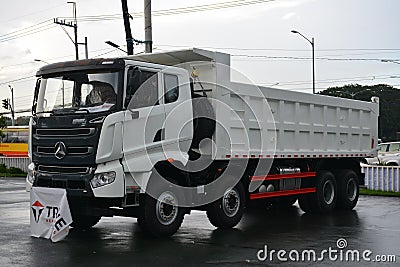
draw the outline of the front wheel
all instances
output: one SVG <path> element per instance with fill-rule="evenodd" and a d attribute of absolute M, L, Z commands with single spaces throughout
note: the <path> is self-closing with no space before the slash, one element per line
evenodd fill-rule
<path fill-rule="evenodd" d="M 143 214 L 140 220 L 140 226 L 148 232 L 153 235 L 159 237 L 163 237 L 170 236 L 177 232 L 183 221 L 184 217 L 184 212 L 183 208 L 179 207 L 179 200 L 176 194 L 171 190 L 167 189 L 158 194 L 157 200 L 147 194 L 144 200 Z"/>
<path fill-rule="evenodd" d="M 221 198 L 209 205 L 207 211 L 207 215 L 210 222 L 213 226 L 224 229 L 232 228 L 238 224 L 243 216 L 245 204 L 245 196 L 243 186 L 240 182 L 234 187 L 227 190 Z"/>
<path fill-rule="evenodd" d="M 72 214 L 72 218 L 73 222 L 72 222 L 71 226 L 77 229 L 85 230 L 90 228 L 97 224 L 100 221 L 101 217 L 102 216 L 94 216 L 79 214 L 75 214 L 77 215 Z"/>

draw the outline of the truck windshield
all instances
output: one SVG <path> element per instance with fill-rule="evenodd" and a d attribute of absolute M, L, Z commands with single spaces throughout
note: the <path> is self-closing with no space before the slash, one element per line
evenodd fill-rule
<path fill-rule="evenodd" d="M 112 109 L 116 106 L 117 97 L 118 72 L 103 72 L 91 73 L 75 72 L 73 73 L 68 73 L 56 76 L 46 77 L 42 77 L 40 81 L 40 86 L 35 97 L 37 99 L 36 110 L 36 114 L 44 114 L 48 113 L 59 114 L 80 112 L 93 113 L 107 111 Z"/>

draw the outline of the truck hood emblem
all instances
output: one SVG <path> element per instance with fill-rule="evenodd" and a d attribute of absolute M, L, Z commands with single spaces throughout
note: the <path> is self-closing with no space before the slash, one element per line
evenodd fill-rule
<path fill-rule="evenodd" d="M 54 154 L 57 159 L 61 159 L 65 157 L 66 153 L 66 147 L 64 143 L 60 141 L 56 143 L 54 149 L 55 147 L 55 152 Z"/>

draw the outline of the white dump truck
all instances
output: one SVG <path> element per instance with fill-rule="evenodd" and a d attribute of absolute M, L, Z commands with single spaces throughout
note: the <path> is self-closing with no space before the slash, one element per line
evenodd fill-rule
<path fill-rule="evenodd" d="M 103 216 L 123 216 L 136 217 L 140 226 L 149 233 L 158 236 L 170 236 L 178 230 L 186 214 L 193 210 L 204 210 L 213 226 L 230 229 L 238 224 L 247 206 L 254 201 L 283 208 L 297 201 L 304 212 L 329 212 L 336 209 L 353 209 L 358 201 L 359 187 L 365 181 L 360 169 L 361 158 L 376 156 L 379 98 L 373 98 L 371 102 L 366 102 L 256 86 L 230 67 L 230 55 L 222 53 L 193 48 L 188 50 L 138 55 L 111 59 L 92 59 L 57 63 L 44 66 L 38 71 L 30 124 L 29 155 L 32 161 L 27 178 L 27 190 L 36 187 L 65 188 L 75 228 L 93 227 Z M 236 79 L 243 82 L 233 82 L 231 76 Z"/>

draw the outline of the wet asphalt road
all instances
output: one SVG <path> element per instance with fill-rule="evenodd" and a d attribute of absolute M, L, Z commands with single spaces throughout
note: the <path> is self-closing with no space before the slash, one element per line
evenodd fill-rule
<path fill-rule="evenodd" d="M 283 265 L 317 266 L 321 265 L 332 266 L 400 266 L 400 198 L 376 197 L 362 196 L 354 211 L 337 213 L 328 215 L 306 215 L 296 206 L 286 211 L 256 209 L 245 215 L 241 222 L 234 230 L 216 230 L 208 221 L 205 213 L 196 211 L 186 217 L 180 230 L 172 238 L 160 239 L 149 238 L 140 230 L 135 219 L 122 217 L 104 218 L 91 231 L 79 232 L 72 229 L 66 240 L 58 243 L 30 237 L 29 216 L 29 194 L 25 192 L 24 179 L 0 178 L 0 266 L 173 266 L 239 266 L 248 265 L 279 266 Z M 301 251 L 313 249 L 319 252 L 330 247 L 337 249 L 336 241 L 340 238 L 345 238 L 349 249 L 362 251 L 372 250 L 371 260 L 376 255 L 395 255 L 396 263 L 330 261 L 326 254 L 324 262 L 291 262 L 283 263 L 274 256 L 272 263 L 268 260 L 262 261 L 257 260 L 257 252 L 267 244 L 269 250 Z"/>

